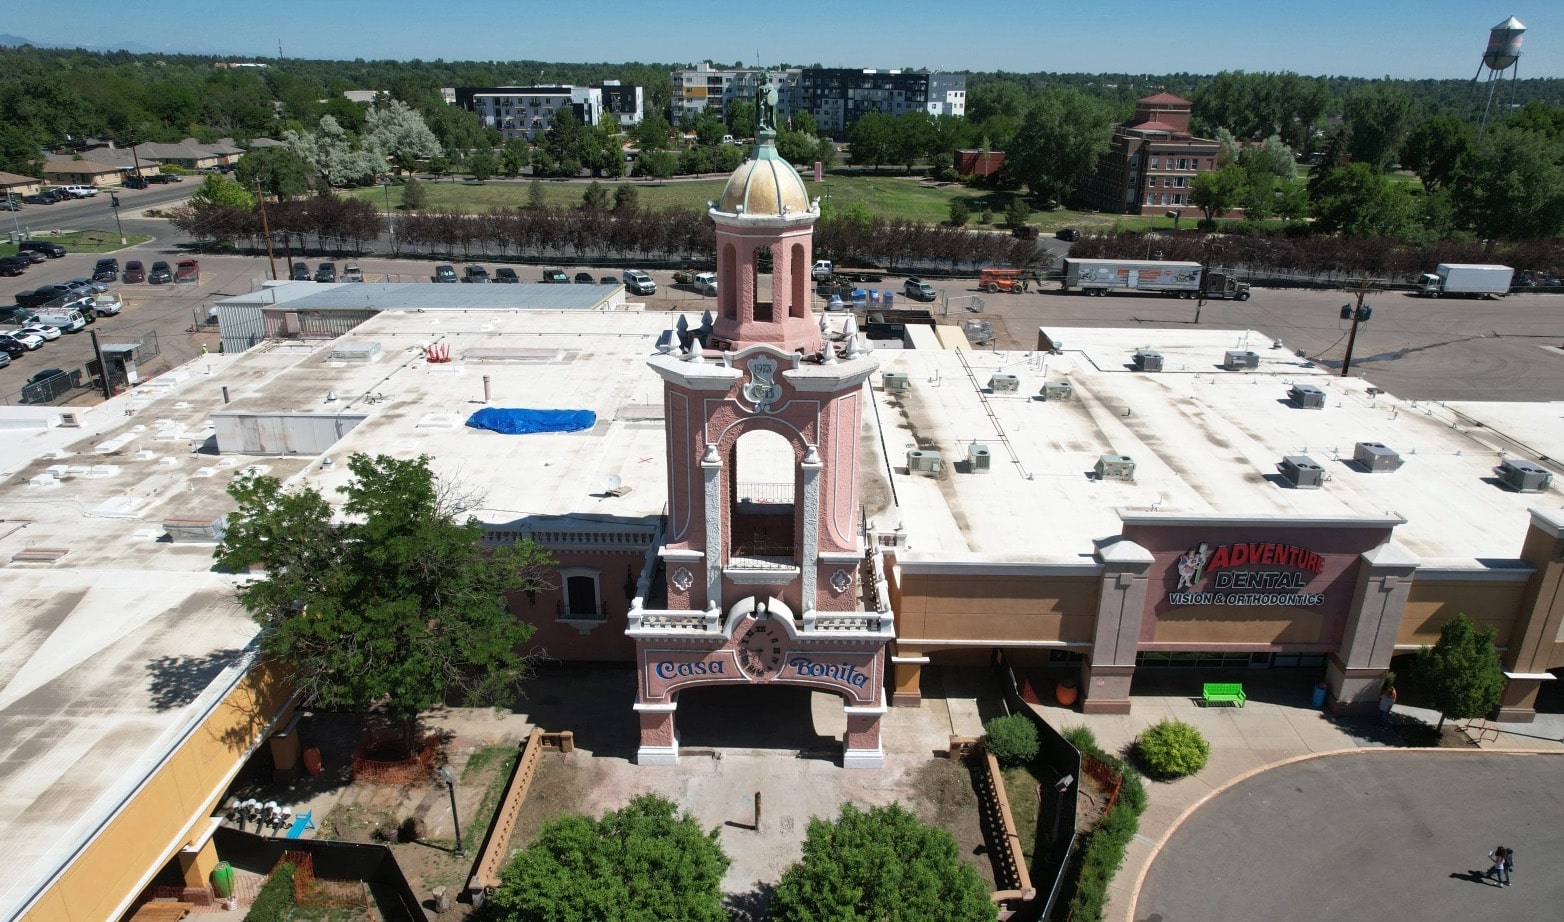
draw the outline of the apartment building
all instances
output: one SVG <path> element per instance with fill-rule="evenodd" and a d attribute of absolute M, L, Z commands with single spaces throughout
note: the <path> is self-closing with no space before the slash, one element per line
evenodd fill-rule
<path fill-rule="evenodd" d="M 534 140 L 547 132 L 559 111 L 570 110 L 582 124 L 599 125 L 605 115 L 614 114 L 621 126 L 639 124 L 643 115 L 643 90 L 640 86 L 624 85 L 617 81 L 606 81 L 599 86 L 579 87 L 567 85 L 517 87 L 460 87 L 455 90 L 456 104 L 477 114 L 485 126 L 497 129 L 507 141 L 516 138 Z"/>
<path fill-rule="evenodd" d="M 1189 199 L 1196 175 L 1215 169 L 1220 146 L 1217 141 L 1193 136 L 1189 129 L 1191 102 L 1172 94 L 1162 93 L 1137 100 L 1134 118 L 1115 127 L 1109 152 L 1100 160 L 1096 171 L 1078 186 L 1077 195 L 1088 205 L 1111 213 L 1160 215 L 1170 211 L 1194 207 Z"/>

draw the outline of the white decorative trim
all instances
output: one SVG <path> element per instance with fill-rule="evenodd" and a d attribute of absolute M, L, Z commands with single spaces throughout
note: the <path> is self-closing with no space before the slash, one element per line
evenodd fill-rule
<path fill-rule="evenodd" d="M 1564 516 L 1555 511 L 1539 507 L 1529 507 L 1528 511 L 1531 518 L 1531 525 L 1553 538 L 1564 537 Z"/>
<path fill-rule="evenodd" d="M 575 628 L 582 636 L 587 636 L 596 628 L 606 625 L 607 618 L 597 619 L 557 618 L 556 623 Z"/>
<path fill-rule="evenodd" d="M 824 463 L 804 461 L 799 464 L 802 474 L 802 547 L 803 579 L 801 589 L 801 596 L 804 607 L 811 608 L 815 606 L 817 595 L 820 519 L 821 512 L 820 481 Z"/>
<path fill-rule="evenodd" d="M 705 516 L 705 526 L 706 602 L 707 606 L 721 603 L 721 564 L 723 520 L 721 489 L 722 462 L 720 456 L 714 461 L 702 461 Z"/>
<path fill-rule="evenodd" d="M 703 552 L 697 549 L 689 548 L 671 548 L 665 545 L 659 549 L 658 553 L 664 560 L 675 562 L 701 562 L 704 558 Z"/>
<path fill-rule="evenodd" d="M 1546 672 L 1542 673 L 1527 673 L 1509 672 L 1507 671 L 1503 673 L 1507 679 L 1516 680 L 1527 680 L 1550 681 L 1557 680 L 1558 677 Z"/>
<path fill-rule="evenodd" d="M 829 565 L 833 564 L 849 566 L 855 566 L 864 559 L 864 552 L 860 551 L 821 551 L 818 556 L 819 562 L 823 565 Z"/>
<path fill-rule="evenodd" d="M 790 583 L 797 579 L 801 571 L 796 567 L 770 567 L 763 569 L 749 569 L 731 566 L 722 572 L 734 583 L 742 585 L 761 585 L 778 586 Z M 807 568 L 803 571 L 807 579 L 810 572 Z"/>
<path fill-rule="evenodd" d="M 689 590 L 694 582 L 694 577 L 690 570 L 686 567 L 680 566 L 674 570 L 670 578 L 670 585 L 681 593 Z"/>
<path fill-rule="evenodd" d="M 1104 571 L 1103 565 L 1094 563 L 1003 563 L 984 560 L 959 561 L 910 559 L 903 555 L 897 555 L 897 569 L 904 574 L 945 575 L 963 575 L 1066 576 L 1098 576 Z"/>
<path fill-rule="evenodd" d="M 927 656 L 904 656 L 892 655 L 889 660 L 894 664 L 927 664 L 931 662 L 931 658 Z"/>
<path fill-rule="evenodd" d="M 1210 527 L 1247 526 L 1282 527 L 1291 529 L 1308 528 L 1386 528 L 1406 524 L 1408 520 L 1403 516 L 1392 514 L 1377 516 L 1345 517 L 1306 517 L 1289 516 L 1278 518 L 1265 517 L 1160 513 L 1133 513 L 1118 508 L 1117 513 L 1124 524 L 1159 526 L 1195 526 Z"/>
<path fill-rule="evenodd" d="M 677 709 L 677 701 L 666 703 L 654 702 L 650 703 L 636 702 L 632 705 L 632 709 L 637 712 L 646 713 L 674 713 Z"/>
<path fill-rule="evenodd" d="M 843 757 L 843 769 L 879 769 L 884 767 L 884 754 L 883 747 L 878 746 L 872 749 L 858 749 L 844 748 Z"/>
<path fill-rule="evenodd" d="M 1514 566 L 1488 567 L 1419 567 L 1414 575 L 1415 582 L 1419 584 L 1431 582 L 1464 581 L 1489 582 L 1528 582 L 1536 572 L 1534 568 L 1517 559 Z"/>
<path fill-rule="evenodd" d="M 636 759 L 636 764 L 646 766 L 676 766 L 680 763 L 677 746 L 648 746 L 644 745 L 637 748 Z"/>
<path fill-rule="evenodd" d="M 838 568 L 833 573 L 830 580 L 831 587 L 838 593 L 842 593 L 851 588 L 853 580 L 852 573 L 848 570 L 844 568 Z"/>

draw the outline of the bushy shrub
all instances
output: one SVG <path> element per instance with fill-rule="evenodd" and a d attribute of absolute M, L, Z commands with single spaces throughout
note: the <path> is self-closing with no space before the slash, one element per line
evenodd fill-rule
<path fill-rule="evenodd" d="M 285 862 L 279 864 L 259 891 L 255 900 L 245 917 L 245 922 L 283 922 L 290 917 L 294 908 L 293 889 L 293 880 L 296 868 L 293 864 Z"/>
<path fill-rule="evenodd" d="M 1028 717 L 1022 714 L 1013 714 L 992 719 L 985 726 L 985 746 L 1001 765 L 1005 767 L 1028 764 L 1037 756 L 1040 746 L 1036 727 Z"/>
<path fill-rule="evenodd" d="M 1144 730 L 1136 744 L 1136 751 L 1150 774 L 1155 778 L 1170 779 L 1193 774 L 1205 766 L 1210 752 L 1209 744 L 1195 727 L 1176 720 L 1164 720 Z"/>
<path fill-rule="evenodd" d="M 965 226 L 970 219 L 970 207 L 967 201 L 961 197 L 952 198 L 949 204 L 949 220 L 952 225 L 960 227 Z"/>

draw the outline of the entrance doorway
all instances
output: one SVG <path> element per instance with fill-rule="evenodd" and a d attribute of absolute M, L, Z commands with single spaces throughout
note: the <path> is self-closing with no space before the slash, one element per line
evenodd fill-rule
<path fill-rule="evenodd" d="M 797 752 L 813 757 L 834 759 L 840 756 L 846 723 L 840 696 L 803 687 L 775 684 L 767 685 L 731 685 L 688 688 L 677 693 L 676 725 L 681 749 L 752 749 Z"/>

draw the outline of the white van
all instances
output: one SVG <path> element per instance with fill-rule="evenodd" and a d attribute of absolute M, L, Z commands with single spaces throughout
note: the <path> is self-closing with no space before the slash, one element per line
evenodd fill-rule
<path fill-rule="evenodd" d="M 85 198 L 95 196 L 99 194 L 99 190 L 96 186 L 88 185 L 70 185 L 62 188 L 62 191 L 75 198 Z"/>
<path fill-rule="evenodd" d="M 73 309 L 59 309 L 49 308 L 36 312 L 33 316 L 33 322 L 56 327 L 65 332 L 72 333 L 77 332 L 84 328 L 87 324 L 81 313 Z"/>

